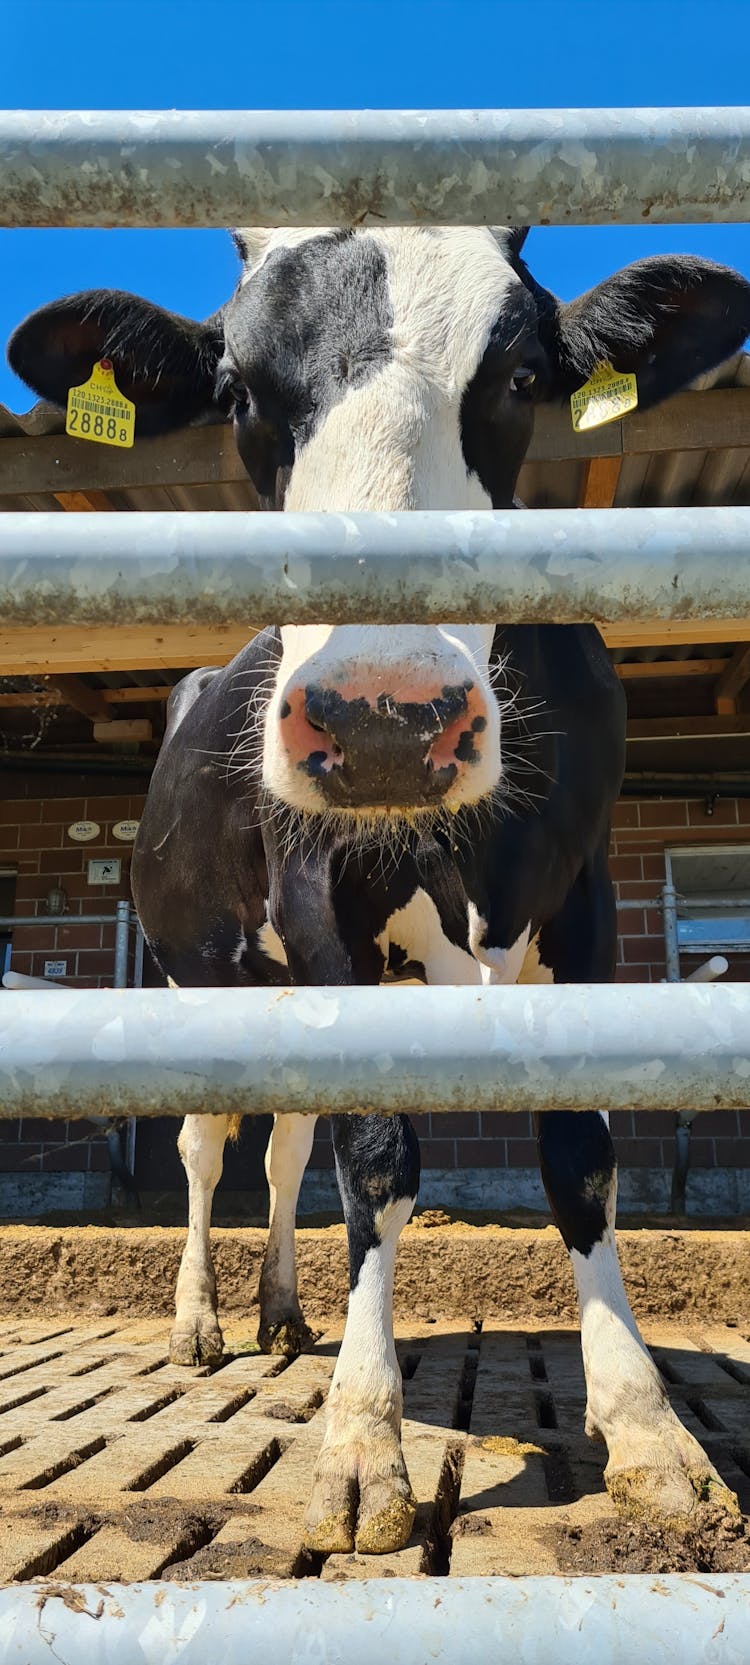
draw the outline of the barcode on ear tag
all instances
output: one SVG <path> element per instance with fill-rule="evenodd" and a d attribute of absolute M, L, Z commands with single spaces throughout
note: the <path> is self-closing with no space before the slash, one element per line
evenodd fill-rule
<path fill-rule="evenodd" d="M 575 432 L 585 432 L 619 419 L 638 406 L 637 380 L 634 373 L 622 373 L 615 371 L 609 363 L 599 365 L 588 380 L 570 398 L 572 425 Z"/>
<path fill-rule="evenodd" d="M 88 381 L 69 390 L 65 432 L 71 436 L 93 442 L 123 448 L 133 447 L 135 428 L 135 405 L 120 392 L 115 382 L 113 365 L 106 359 L 95 363 Z"/>

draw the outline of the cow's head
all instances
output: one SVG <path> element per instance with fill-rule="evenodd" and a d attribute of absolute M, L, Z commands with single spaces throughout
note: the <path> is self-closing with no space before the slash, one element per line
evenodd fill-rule
<path fill-rule="evenodd" d="M 640 407 L 651 406 L 732 354 L 750 331 L 750 284 L 733 271 L 692 257 L 657 257 L 634 263 L 571 304 L 562 304 L 534 282 L 521 256 L 524 233 L 515 229 L 396 229 L 352 231 L 245 231 L 235 234 L 244 272 L 231 301 L 203 325 L 177 316 L 133 296 L 105 290 L 77 295 L 44 307 L 20 325 L 9 345 L 10 364 L 39 394 L 61 405 L 101 357 L 113 359 L 118 385 L 136 403 L 138 433 L 163 433 L 215 412 L 232 414 L 238 450 L 265 506 L 332 512 L 509 506 L 532 431 L 535 402 L 565 399 L 603 359 L 637 376 Z M 489 678 L 492 627 L 287 627 L 265 719 L 262 777 L 270 794 L 303 811 L 391 812 L 472 804 L 490 795 L 501 778 L 500 709 Z"/>

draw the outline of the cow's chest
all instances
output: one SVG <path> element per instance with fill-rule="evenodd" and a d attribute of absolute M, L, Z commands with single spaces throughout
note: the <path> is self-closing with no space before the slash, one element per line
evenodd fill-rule
<path fill-rule="evenodd" d="M 444 931 L 437 906 L 426 890 L 417 888 L 407 903 L 392 912 L 374 939 L 384 959 L 384 978 L 416 978 L 432 984 L 514 983 L 521 977 L 529 944 L 528 928 L 507 948 L 484 949 L 481 945 L 481 923 L 470 904 L 467 916 L 467 946 L 463 947 L 452 941 Z M 269 921 L 258 932 L 258 946 L 269 959 L 282 964 L 286 963 L 283 943 Z"/>

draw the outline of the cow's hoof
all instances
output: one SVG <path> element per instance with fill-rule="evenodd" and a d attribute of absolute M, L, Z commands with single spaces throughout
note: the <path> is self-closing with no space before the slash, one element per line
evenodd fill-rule
<path fill-rule="evenodd" d="M 223 1336 L 215 1318 L 208 1318 L 186 1325 L 175 1325 L 170 1335 L 169 1348 L 169 1359 L 172 1364 L 191 1366 L 214 1364 L 221 1359 L 223 1352 Z"/>
<path fill-rule="evenodd" d="M 344 1450 L 340 1447 L 321 1451 L 306 1517 L 304 1544 L 317 1553 L 346 1553 L 356 1548 L 361 1553 L 382 1554 L 403 1548 L 411 1535 L 416 1506 L 398 1441 L 394 1435 L 370 1448 L 367 1458 L 355 1457 L 350 1469 Z"/>
<path fill-rule="evenodd" d="M 691 1525 L 706 1505 L 710 1506 L 713 1515 L 719 1511 L 730 1517 L 737 1517 L 740 1511 L 737 1497 L 725 1484 L 702 1452 L 702 1463 L 687 1465 L 677 1462 L 666 1465 L 663 1457 L 649 1464 L 604 1471 L 607 1488 L 618 1510 L 632 1519 L 680 1531 Z"/>
<path fill-rule="evenodd" d="M 308 1549 L 323 1554 L 352 1552 L 354 1548 L 357 1507 L 357 1485 L 355 1475 L 345 1477 L 323 1476 L 315 1479 L 305 1519 L 304 1543 Z"/>
<path fill-rule="evenodd" d="M 416 1503 L 407 1478 L 401 1480 L 375 1481 L 361 1491 L 355 1540 L 355 1547 L 359 1553 L 379 1554 L 396 1551 L 404 1547 L 410 1538 L 416 1510 Z"/>
<path fill-rule="evenodd" d="M 258 1332 L 258 1342 L 262 1352 L 275 1355 L 282 1355 L 290 1359 L 312 1350 L 321 1332 L 312 1330 L 301 1315 L 292 1314 L 275 1321 L 266 1321 L 261 1319 Z"/>

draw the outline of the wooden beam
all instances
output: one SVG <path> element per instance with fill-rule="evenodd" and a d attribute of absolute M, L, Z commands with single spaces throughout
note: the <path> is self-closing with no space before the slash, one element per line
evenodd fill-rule
<path fill-rule="evenodd" d="M 677 739 L 708 739 L 735 738 L 750 735 L 750 714 L 729 716 L 667 717 L 632 719 L 627 723 L 627 738 L 629 742 L 642 742 Z"/>
<path fill-rule="evenodd" d="M 152 724 L 149 719 L 135 719 L 109 720 L 93 723 L 93 737 L 95 742 L 106 744 L 126 742 L 131 743 L 151 740 L 153 736 Z"/>
<path fill-rule="evenodd" d="M 608 648 L 630 649 L 642 646 L 660 647 L 667 646 L 692 645 L 698 643 L 724 643 L 745 642 L 750 639 L 750 617 L 746 616 L 732 621 L 696 620 L 646 621 L 638 624 L 620 623 L 599 625 L 600 632 Z"/>
<path fill-rule="evenodd" d="M 103 671 L 154 670 L 167 672 L 173 669 L 226 664 L 256 633 L 249 627 L 192 627 L 148 624 L 115 631 L 107 627 L 88 627 L 84 632 L 77 626 L 0 629 L 0 675 L 55 675 Z"/>
<path fill-rule="evenodd" d="M 735 652 L 717 683 L 715 690 L 715 699 L 717 714 L 730 715 L 736 711 L 736 698 L 750 679 L 750 644 L 743 644 Z"/>
<path fill-rule="evenodd" d="M 63 509 L 68 512 L 104 512 L 113 511 L 113 506 L 106 493 L 100 490 L 87 491 L 55 492 L 54 497 Z"/>
<path fill-rule="evenodd" d="M 222 424 L 153 439 L 137 440 L 131 451 L 91 445 L 62 434 L 2 440 L 2 495 L 86 493 L 159 486 L 215 485 L 224 481 L 243 482 L 249 507 L 258 502 L 235 447 L 230 426 Z M 527 460 L 532 463 L 593 457 L 608 458 L 672 451 L 750 448 L 750 390 L 742 387 L 678 394 L 654 411 L 635 411 L 620 422 L 580 435 L 573 432 L 568 409 L 539 405 Z"/>
<path fill-rule="evenodd" d="M 61 702 L 94 721 L 108 719 L 108 710 L 98 690 L 92 689 L 76 675 L 62 675 L 55 678 L 55 689 L 59 693 Z"/>
<path fill-rule="evenodd" d="M 719 675 L 730 662 L 727 658 L 686 659 L 627 662 L 619 663 L 614 667 L 621 681 L 645 681 L 680 678 L 713 678 Z"/>
<path fill-rule="evenodd" d="M 132 687 L 91 690 L 98 694 L 106 707 L 129 704 L 154 703 L 166 702 L 173 689 L 173 684 L 161 684 L 156 686 Z M 48 687 L 42 690 L 29 689 L 10 693 L 0 693 L 0 708 L 22 708 L 55 706 L 65 702 L 56 687 Z"/>
<path fill-rule="evenodd" d="M 619 456 L 589 457 L 584 464 L 579 500 L 579 506 L 587 508 L 611 508 L 614 504 L 622 460 Z"/>

